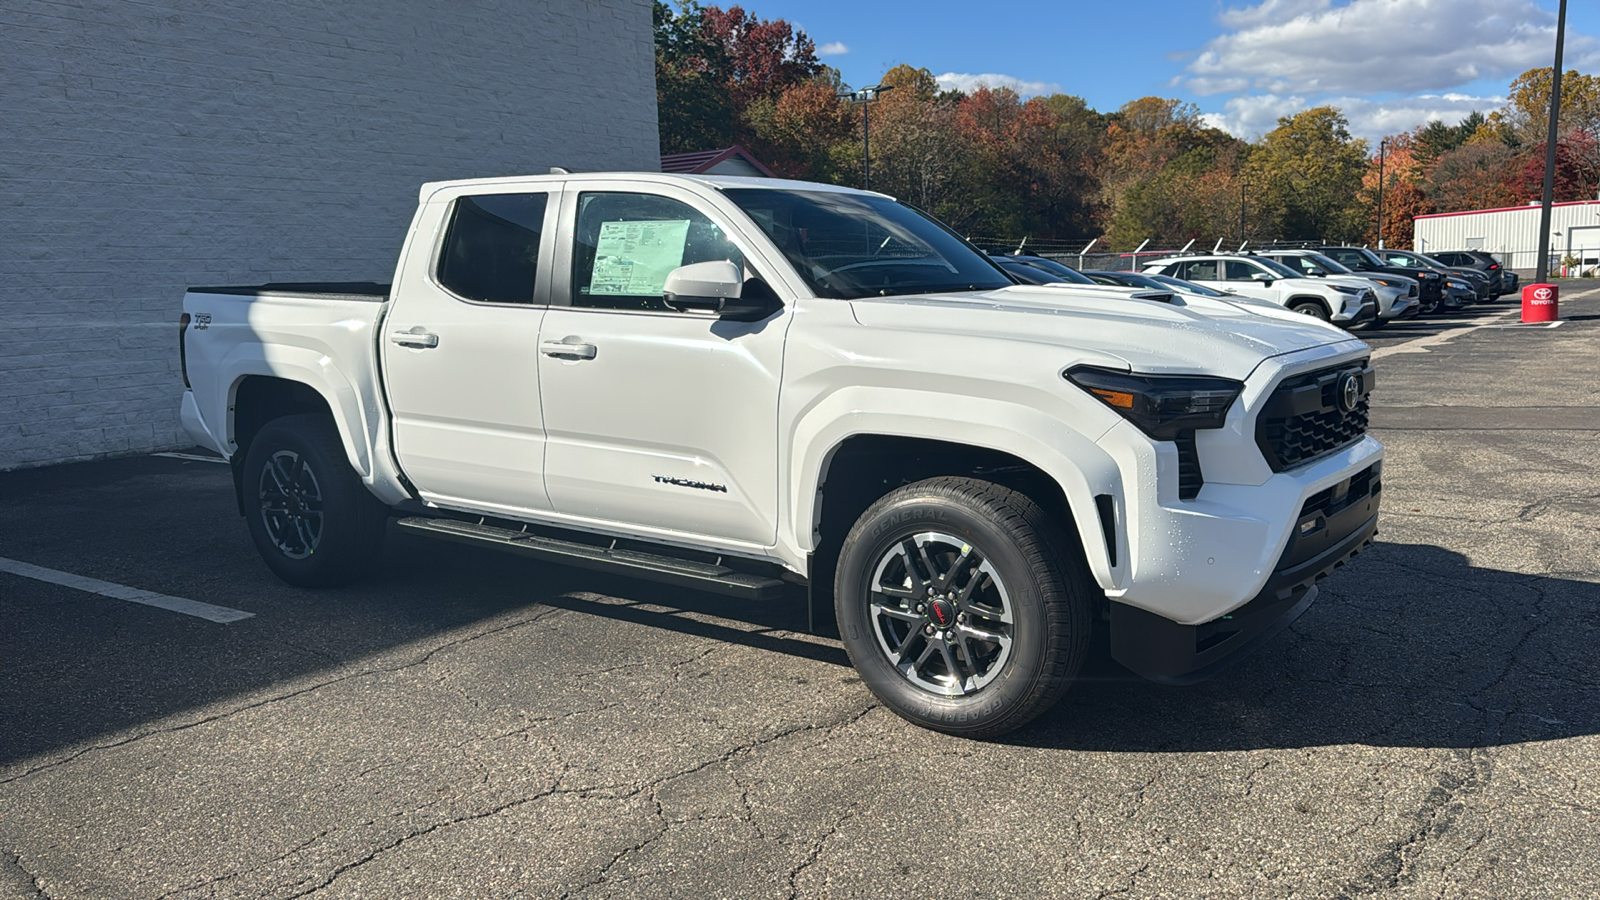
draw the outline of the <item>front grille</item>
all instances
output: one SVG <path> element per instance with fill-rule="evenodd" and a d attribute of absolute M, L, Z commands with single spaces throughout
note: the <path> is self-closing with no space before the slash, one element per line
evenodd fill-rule
<path fill-rule="evenodd" d="M 1368 429 L 1370 393 L 1374 385 L 1374 372 L 1369 363 L 1364 360 L 1353 365 L 1339 366 L 1291 377 L 1280 384 L 1265 404 L 1257 420 L 1256 441 L 1272 470 L 1278 472 L 1301 466 L 1359 441 Z M 1346 374 L 1356 377 L 1356 401 L 1348 411 L 1341 405 Z"/>

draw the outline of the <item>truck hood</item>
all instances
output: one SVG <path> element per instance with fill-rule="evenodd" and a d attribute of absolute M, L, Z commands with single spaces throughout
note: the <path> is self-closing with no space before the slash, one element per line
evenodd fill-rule
<path fill-rule="evenodd" d="M 850 301 L 857 321 L 865 326 L 909 332 L 931 332 L 1051 344 L 1076 351 L 1074 359 L 1065 360 L 1147 373 L 1208 374 L 1243 380 L 1266 358 L 1328 345 L 1361 342 L 1335 326 L 1261 302 L 1183 295 L 1169 302 L 1081 289 L 1076 285 L 1018 286 L 989 291 L 863 298 Z"/>

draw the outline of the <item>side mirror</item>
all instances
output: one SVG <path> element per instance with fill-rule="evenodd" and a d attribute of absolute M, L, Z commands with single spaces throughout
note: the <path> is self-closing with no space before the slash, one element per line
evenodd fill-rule
<path fill-rule="evenodd" d="M 667 306 L 681 312 L 704 312 L 716 314 L 720 318 L 735 321 L 759 321 L 782 309 L 782 303 L 769 286 L 757 279 L 752 279 L 747 297 L 741 267 L 729 260 L 715 260 L 682 266 L 669 272 L 663 287 L 663 299 Z"/>
<path fill-rule="evenodd" d="M 1256 272 L 1251 275 L 1252 280 L 1263 283 L 1264 285 L 1269 286 L 1276 280 L 1272 274 L 1265 272 Z"/>
<path fill-rule="evenodd" d="M 740 267 L 728 260 L 715 260 L 681 266 L 669 272 L 663 286 L 663 299 L 668 306 L 680 312 L 698 311 L 721 313 L 727 300 L 740 298 L 743 282 Z"/>

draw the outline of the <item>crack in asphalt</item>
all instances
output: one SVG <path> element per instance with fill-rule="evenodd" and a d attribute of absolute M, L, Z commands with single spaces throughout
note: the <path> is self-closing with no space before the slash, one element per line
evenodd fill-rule
<path fill-rule="evenodd" d="M 1465 798 L 1485 787 L 1492 777 L 1492 759 L 1485 751 L 1457 751 L 1453 756 L 1464 765 L 1440 775 L 1418 809 L 1411 813 L 1417 824 L 1410 832 L 1371 860 L 1365 873 L 1346 885 L 1340 897 L 1344 900 L 1393 890 L 1417 881 L 1416 864 L 1428 849 L 1431 842 L 1451 830 L 1466 809 Z"/>
<path fill-rule="evenodd" d="M 410 831 L 370 850 L 358 859 L 340 865 L 316 884 L 290 896 L 289 900 L 305 897 L 327 888 L 342 876 L 375 860 L 384 854 L 414 840 L 457 825 L 483 820 L 552 796 L 573 795 L 613 800 L 624 800 L 649 792 L 660 816 L 660 803 L 655 797 L 662 786 L 674 780 L 729 761 L 742 754 L 798 734 L 815 731 L 833 732 L 852 725 L 878 707 L 872 704 L 835 721 L 797 726 L 766 737 L 736 746 L 715 757 L 684 769 L 638 785 L 628 785 L 633 789 L 617 793 L 604 793 L 609 789 L 623 785 L 562 787 L 559 775 L 554 787 L 483 810 L 442 820 Z M 669 819 L 665 827 L 647 839 L 623 849 L 588 882 L 562 895 L 569 897 L 605 882 L 605 873 L 628 855 L 659 839 L 676 823 Z M 429 804 L 405 814 L 412 814 L 435 804 Z"/>
<path fill-rule="evenodd" d="M 122 739 L 87 747 L 5 778 L 0 778 L 0 786 L 16 782 L 36 774 L 66 765 L 86 755 L 130 745 L 154 736 L 176 733 L 233 717 L 246 712 L 315 692 L 334 685 L 375 675 L 392 674 L 429 663 L 436 655 L 474 641 L 538 622 L 546 617 L 566 611 L 558 607 L 549 607 L 533 616 L 459 638 L 430 649 L 418 658 L 397 666 L 375 667 L 343 675 L 191 721 L 167 727 L 146 730 Z"/>
<path fill-rule="evenodd" d="M 799 864 L 788 873 L 789 900 L 796 900 L 800 895 L 798 881 L 802 873 L 818 861 L 828 841 L 838 833 L 846 822 L 853 818 L 858 813 L 858 806 L 852 803 L 814 843 L 806 856 Z"/>
<path fill-rule="evenodd" d="M 10 876 L 0 880 L 0 887 L 8 881 L 22 890 L 31 890 L 34 896 L 48 900 L 51 896 L 44 887 L 39 876 L 30 871 L 23 863 L 20 853 L 13 851 L 7 851 L 0 855 L 0 871 L 10 871 Z"/>

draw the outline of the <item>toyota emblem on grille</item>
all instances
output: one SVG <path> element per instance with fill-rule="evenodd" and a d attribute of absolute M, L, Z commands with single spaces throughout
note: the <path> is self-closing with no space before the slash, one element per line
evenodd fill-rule
<path fill-rule="evenodd" d="M 1354 411 L 1360 399 L 1361 393 L 1361 381 L 1359 375 L 1352 373 L 1346 373 L 1340 378 L 1339 385 L 1338 400 L 1340 409 L 1347 414 Z"/>

